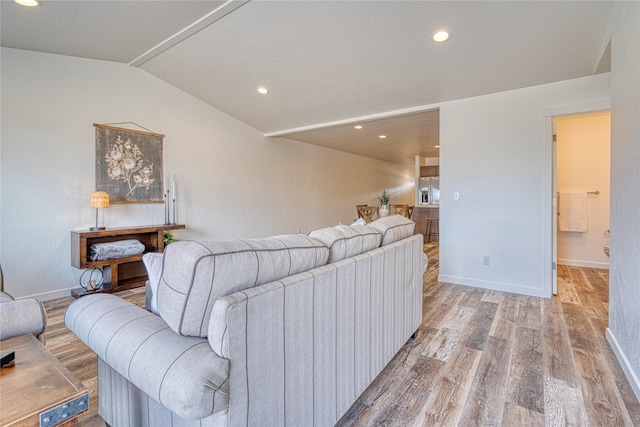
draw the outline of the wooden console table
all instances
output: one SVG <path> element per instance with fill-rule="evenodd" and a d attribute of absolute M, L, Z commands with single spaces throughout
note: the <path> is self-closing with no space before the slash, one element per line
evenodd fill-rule
<path fill-rule="evenodd" d="M 86 387 L 32 335 L 28 334 L 0 341 L 0 349 L 15 351 L 15 366 L 1 369 L 0 378 L 0 427 L 50 426 L 78 426 L 77 416 L 89 408 L 89 393 Z"/>
<path fill-rule="evenodd" d="M 94 231 L 84 230 L 71 232 L 71 265 L 77 269 L 101 268 L 103 273 L 103 286 L 97 292 L 115 292 L 136 287 L 143 286 L 148 278 L 146 270 L 142 261 L 142 256 L 148 252 L 164 252 L 164 232 L 170 230 L 185 229 L 185 225 L 177 224 L 175 225 L 157 225 L 128 228 L 116 228 Z M 90 260 L 90 248 L 93 244 L 117 241 L 132 239 L 140 241 L 145 247 L 144 254 L 123 258 L 94 261 Z M 72 296 L 77 297 L 97 291 L 87 290 L 82 288 L 72 289 Z"/>

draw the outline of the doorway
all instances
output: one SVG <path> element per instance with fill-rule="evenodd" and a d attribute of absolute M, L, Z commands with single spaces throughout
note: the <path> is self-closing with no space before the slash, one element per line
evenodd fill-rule
<path fill-rule="evenodd" d="M 609 269 L 609 260 L 604 248 L 608 241 L 610 202 L 610 112 L 602 112 L 591 114 L 556 118 L 557 187 L 559 212 L 559 228 L 557 238 L 557 263 L 562 265 L 603 269 Z M 582 207 L 586 209 L 583 216 L 574 209 L 575 216 L 569 218 L 565 215 L 566 209 Z M 570 201 L 575 202 L 574 206 L 567 206 Z"/>
<path fill-rule="evenodd" d="M 569 257 L 585 258 L 584 253 L 574 247 L 566 246 L 566 239 L 562 240 L 561 258 L 558 252 L 558 192 L 585 193 L 588 201 L 601 212 L 604 202 L 606 213 L 606 229 L 600 230 L 603 221 L 599 219 L 592 224 L 592 232 L 588 238 L 582 235 L 568 236 L 568 241 L 584 248 L 584 241 L 588 240 L 588 251 L 593 255 L 596 234 L 600 240 L 600 250 L 604 251 L 605 233 L 608 229 L 609 197 L 609 169 L 606 170 L 606 183 L 600 178 L 602 171 L 592 177 L 589 176 L 589 167 L 595 167 L 590 162 L 595 159 L 589 157 L 590 153 L 587 145 L 580 145 L 580 135 L 578 141 L 566 145 L 561 152 L 567 163 L 575 165 L 575 171 L 562 169 L 561 178 L 562 182 L 558 188 L 558 125 L 570 128 L 575 124 L 580 128 L 580 121 L 590 116 L 598 117 L 602 120 L 610 121 L 610 101 L 601 101 L 588 104 L 549 108 L 544 110 L 546 133 L 545 142 L 547 179 L 549 191 L 546 207 L 548 214 L 545 218 L 549 232 L 545 238 L 548 242 L 545 258 L 549 261 L 545 268 L 548 273 L 548 295 L 557 294 L 557 265 L 559 260 L 564 263 L 577 260 L 576 265 L 581 261 L 590 261 L 583 259 L 573 259 Z M 607 141 L 606 148 L 608 165 L 610 131 L 606 129 Z M 601 266 L 607 262 L 600 259 L 593 262 L 601 264 L 585 264 L 590 267 Z M 565 148 L 570 148 L 568 157 Z M 575 151 L 572 157 L 571 149 L 582 151 Z M 600 188 L 590 188 L 590 184 Z M 602 218 L 599 213 L 594 218 Z M 587 167 L 581 164 L 587 161 Z"/>

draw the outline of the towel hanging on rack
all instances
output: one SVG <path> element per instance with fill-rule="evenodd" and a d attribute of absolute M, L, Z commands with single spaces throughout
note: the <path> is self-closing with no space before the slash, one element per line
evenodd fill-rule
<path fill-rule="evenodd" d="M 559 231 L 583 232 L 587 232 L 588 225 L 587 208 L 587 192 L 583 193 L 560 193 L 558 201 L 558 227 Z"/>

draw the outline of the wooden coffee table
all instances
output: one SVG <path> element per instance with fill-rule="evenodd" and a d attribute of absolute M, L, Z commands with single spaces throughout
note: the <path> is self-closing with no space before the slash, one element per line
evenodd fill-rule
<path fill-rule="evenodd" d="M 89 393 L 82 383 L 31 334 L 0 341 L 0 350 L 11 350 L 15 352 L 15 366 L 0 369 L 0 426 L 12 426 L 17 427 L 38 426 L 43 427 L 54 426 L 78 426 L 77 416 L 89 408 Z"/>

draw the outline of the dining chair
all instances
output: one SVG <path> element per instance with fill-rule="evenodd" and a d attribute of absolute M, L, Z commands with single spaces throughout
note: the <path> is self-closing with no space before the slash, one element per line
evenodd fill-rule
<path fill-rule="evenodd" d="M 368 223 L 380 218 L 379 211 L 379 206 L 370 206 L 364 205 L 366 206 L 359 206 L 358 209 L 359 216 L 365 220 Z"/>
<path fill-rule="evenodd" d="M 414 207 L 414 205 L 409 205 L 408 208 L 407 212 L 407 216 L 409 219 L 413 219 L 412 218 Z"/>
<path fill-rule="evenodd" d="M 366 207 L 369 205 L 365 204 L 360 204 L 362 205 L 356 205 L 357 214 L 358 218 L 362 218 L 364 219 L 361 213 L 360 212 L 360 208 L 362 207 Z"/>
<path fill-rule="evenodd" d="M 393 215 L 403 215 L 401 216 L 409 217 L 408 212 L 408 204 L 390 204 L 390 214 Z"/>

